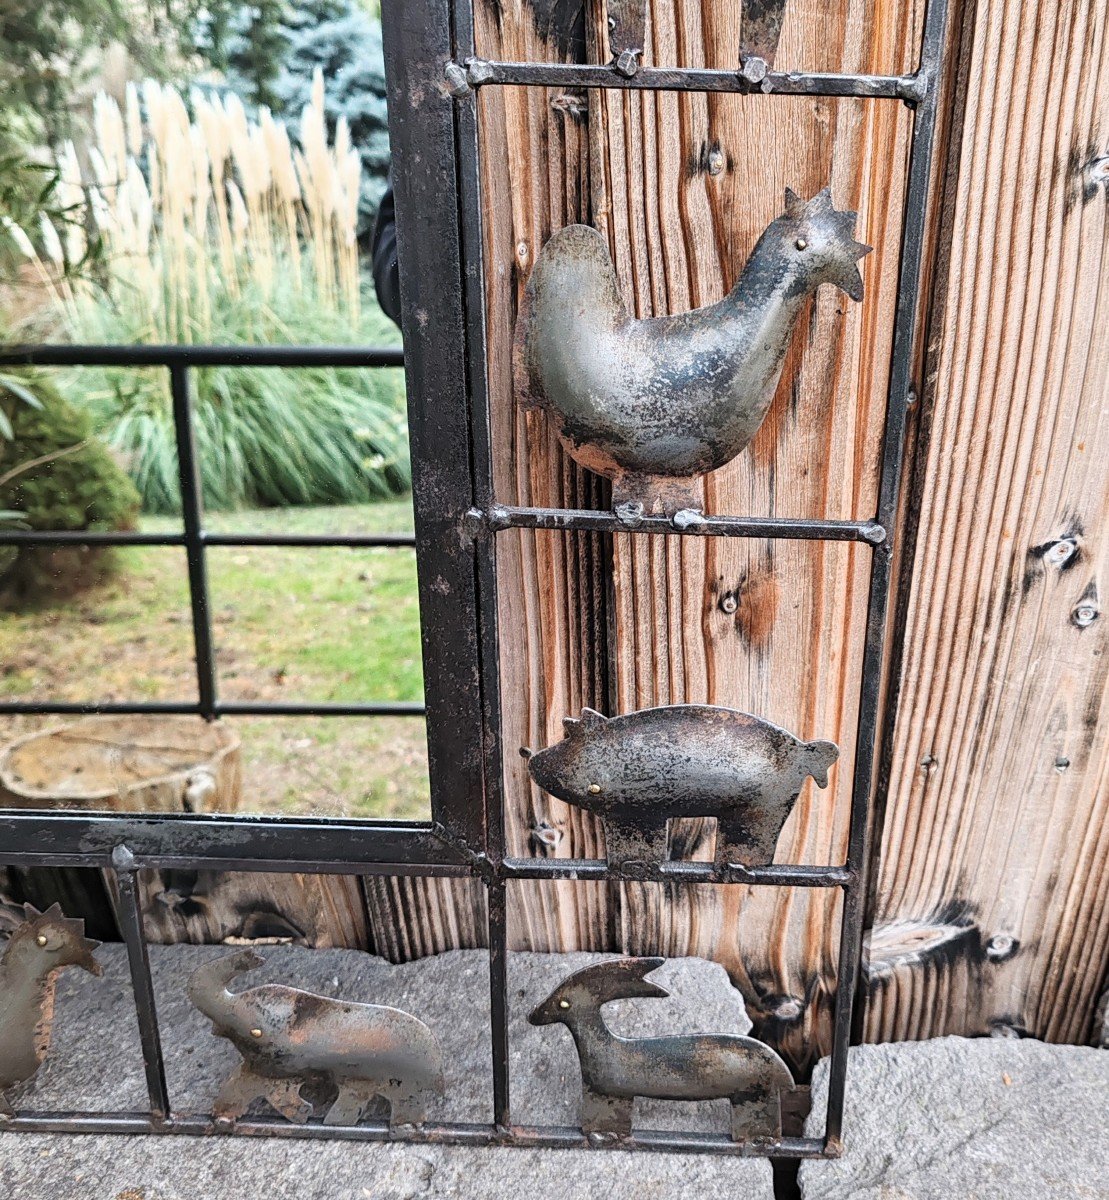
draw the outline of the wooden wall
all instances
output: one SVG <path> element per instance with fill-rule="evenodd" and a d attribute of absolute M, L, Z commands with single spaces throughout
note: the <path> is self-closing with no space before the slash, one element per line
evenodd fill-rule
<path fill-rule="evenodd" d="M 964 55 L 965 108 L 949 190 L 950 265 L 937 293 L 912 590 L 905 616 L 905 653 L 877 895 L 868 1037 L 878 1039 L 1020 1031 L 1053 1040 L 1088 1041 L 1109 958 L 1109 625 L 1102 615 L 1109 565 L 1109 253 L 1106 181 L 1109 177 L 1109 4 L 981 0 Z"/>

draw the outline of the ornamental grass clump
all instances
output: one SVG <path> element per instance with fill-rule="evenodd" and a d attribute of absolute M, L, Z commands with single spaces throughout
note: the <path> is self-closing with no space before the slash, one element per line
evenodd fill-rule
<path fill-rule="evenodd" d="M 174 88 L 151 81 L 128 88 L 123 107 L 102 93 L 95 101 L 92 139 L 85 164 L 71 143 L 59 156 L 60 198 L 69 211 L 85 211 L 88 220 L 57 228 L 44 216 L 35 248 L 24 230 L 8 229 L 39 271 L 67 337 L 74 342 L 221 344 L 394 344 L 398 334 L 363 290 L 356 233 L 361 164 L 343 120 L 328 137 L 322 76 L 318 72 L 296 138 L 264 108 L 250 118 L 237 98 L 193 91 L 188 104 Z M 328 369 L 281 370 L 228 367 L 194 371 L 196 427 L 205 503 L 216 509 L 255 505 L 352 503 L 403 491 L 410 483 L 401 373 Z M 89 367 L 64 376 L 65 393 L 91 412 L 98 432 L 121 454 L 149 512 L 177 512 L 180 506 L 169 380 L 165 371 Z M 98 240 L 96 277 L 75 276 L 62 268 L 86 258 L 88 236 Z"/>

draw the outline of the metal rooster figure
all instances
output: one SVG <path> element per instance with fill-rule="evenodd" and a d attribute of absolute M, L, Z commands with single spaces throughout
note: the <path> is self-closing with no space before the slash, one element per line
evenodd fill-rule
<path fill-rule="evenodd" d="M 556 420 L 563 445 L 579 464 L 614 481 L 614 506 L 641 501 L 647 511 L 672 513 L 691 504 L 690 479 L 725 465 L 745 448 L 761 426 L 775 394 L 792 331 L 806 298 L 825 282 L 835 285 L 856 301 L 863 298 L 863 283 L 857 263 L 872 248 L 854 240 L 855 213 L 835 211 L 828 188 L 806 202 L 787 189 L 785 213 L 765 229 L 732 291 L 719 303 L 678 315 L 637 320 L 628 314 L 603 235 L 588 226 L 572 225 L 559 230 L 548 240 L 530 277 L 516 330 L 517 379 L 521 381 L 521 403 L 547 411 Z"/>

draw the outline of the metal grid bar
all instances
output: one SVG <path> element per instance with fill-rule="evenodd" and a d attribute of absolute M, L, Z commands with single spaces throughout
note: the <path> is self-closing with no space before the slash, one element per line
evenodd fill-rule
<path fill-rule="evenodd" d="M 415 535 L 398 533 L 334 535 L 294 534 L 281 535 L 221 533 L 200 530 L 193 540 L 205 546 L 234 547 L 389 548 L 415 548 Z M 7 530 L 0 529 L 0 545 L 31 546 L 70 545 L 105 546 L 167 546 L 186 547 L 191 543 L 185 534 L 127 532 Z"/>
<path fill-rule="evenodd" d="M 164 1121 L 171 1111 L 162 1053 L 154 992 L 143 925 L 142 909 L 136 881 L 136 869 L 134 857 L 126 846 L 122 844 L 115 848 L 112 858 L 115 879 L 121 902 L 119 920 L 126 946 L 150 1103 L 152 1122 L 157 1123 Z"/>
<path fill-rule="evenodd" d="M 202 538 L 202 496 L 200 471 L 197 457 L 188 368 L 179 364 L 170 367 L 172 401 L 189 585 L 200 713 L 207 718 L 214 718 L 217 692 L 205 548 Z"/>
<path fill-rule="evenodd" d="M 842 1133 L 848 1052 L 861 957 L 869 861 L 870 818 L 881 798 L 876 795 L 875 765 L 881 733 L 882 675 L 887 656 L 887 630 L 893 558 L 893 544 L 888 540 L 876 549 L 872 564 L 858 719 L 847 864 L 857 881 L 844 892 L 825 1136 L 827 1150 L 838 1151 Z M 898 291 L 887 398 L 886 428 L 882 448 L 878 519 L 888 530 L 894 528 L 899 504 L 907 415 L 912 402 L 930 182 L 937 111 L 938 76 L 947 23 L 947 0 L 930 0 L 925 17 L 921 74 L 928 83 L 914 119 L 902 233 Z"/>
<path fill-rule="evenodd" d="M 609 1152 L 645 1151 L 667 1153 L 710 1153 L 739 1158 L 765 1156 L 765 1149 L 734 1142 L 722 1135 L 660 1132 L 641 1130 L 625 1142 L 599 1142 L 588 1139 L 579 1129 L 563 1126 L 513 1126 L 505 1130 L 495 1125 L 460 1122 L 428 1123 L 405 1131 L 403 1141 L 413 1144 L 591 1150 Z M 155 1123 L 141 1113 L 25 1113 L 4 1122 L 4 1131 L 81 1134 L 130 1134 L 149 1133 L 179 1136 L 228 1135 L 227 1129 L 204 1117 L 175 1116 L 165 1122 Z M 386 1123 L 372 1120 L 356 1126 L 310 1126 L 252 1118 L 235 1122 L 234 1136 L 278 1137 L 305 1140 L 323 1139 L 356 1142 L 379 1142 L 396 1140 Z M 825 1157 L 821 1139 L 793 1137 L 781 1139 L 773 1148 L 772 1157 L 812 1159 Z"/>
<path fill-rule="evenodd" d="M 674 536 L 761 538 L 861 542 L 872 545 L 882 544 L 887 535 L 885 527 L 877 521 L 823 520 L 792 518 L 748 518 L 705 515 L 691 510 L 671 517 L 639 513 L 621 514 L 610 511 L 496 505 L 484 512 L 476 509 L 472 515 L 473 524 L 484 526 L 493 532 L 516 528 L 603 533 L 632 533 Z"/>
<path fill-rule="evenodd" d="M 317 346 L 260 346 L 149 344 L 115 345 L 34 343 L 0 346 L 0 366 L 81 367 L 86 366 L 171 367 L 332 368 L 375 368 L 404 366 L 403 350 L 399 347 Z"/>
<path fill-rule="evenodd" d="M 95 714 L 198 715 L 210 718 L 225 716 L 286 717 L 308 716 L 331 717 L 425 717 L 426 706 L 418 702 L 386 701 L 355 703 L 270 703 L 211 699 L 209 703 L 195 702 L 151 701 L 147 702 L 77 701 L 0 700 L 0 714 L 23 715 L 84 715 Z"/>
<path fill-rule="evenodd" d="M 841 73 L 770 72 L 755 80 L 737 71 L 697 68 L 641 67 L 633 74 L 624 74 L 614 65 L 488 61 L 466 56 L 461 63 L 451 63 L 448 78 L 456 94 L 488 85 L 565 88 L 587 88 L 824 97 L 849 97 L 919 101 L 928 82 L 920 75 L 890 76 Z"/>

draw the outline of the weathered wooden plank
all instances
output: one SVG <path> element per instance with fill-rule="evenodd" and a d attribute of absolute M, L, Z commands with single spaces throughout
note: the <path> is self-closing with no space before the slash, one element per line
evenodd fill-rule
<path fill-rule="evenodd" d="M 531 265 L 553 228 L 589 219 L 590 144 L 585 94 L 551 89 L 496 88 L 481 93 L 479 113 L 487 282 L 488 374 L 493 426 L 495 488 L 504 503 L 592 507 L 605 500 L 600 482 L 585 475 L 562 452 L 555 434 L 540 415 L 517 406 L 512 371 L 512 344 L 517 309 Z M 541 795 L 531 784 L 518 748 L 543 746 L 561 737 L 561 718 L 585 705 L 607 706 L 606 538 L 518 530 L 498 537 L 506 833 L 508 852 L 517 855 L 595 856 L 600 850 L 600 834 L 587 816 Z M 477 5 L 476 42 L 482 57 L 538 61 L 580 60 L 584 49 L 582 4 L 486 3 Z M 538 949 L 607 944 L 612 922 L 605 888 L 576 893 L 565 885 L 546 892 L 529 883 L 513 887 L 513 942 Z"/>
<path fill-rule="evenodd" d="M 1109 100 L 1108 6 L 980 2 L 967 45 L 965 106 L 957 174 L 948 211 L 949 270 L 934 331 L 928 442 L 905 631 L 905 651 L 873 937 L 902 962 L 873 983 L 866 1030 L 872 1040 L 1017 1029 L 1062 1042 L 1090 1039 L 1109 954 L 1109 733 L 1103 715 L 1109 669 L 1102 607 L 1109 561 L 1109 262 L 1106 195 Z M 967 928 L 906 958 L 906 946 L 942 924 Z"/>

